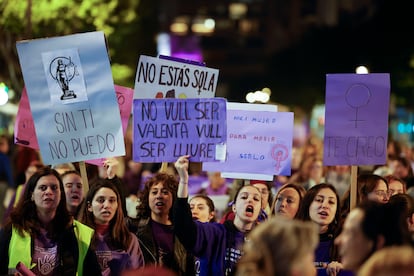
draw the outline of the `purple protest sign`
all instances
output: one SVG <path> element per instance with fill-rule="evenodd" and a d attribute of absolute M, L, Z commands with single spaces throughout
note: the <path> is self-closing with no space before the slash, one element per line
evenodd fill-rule
<path fill-rule="evenodd" d="M 261 111 L 242 109 L 243 104 L 239 104 L 233 108 L 228 108 L 227 113 L 228 130 L 227 135 L 227 157 L 225 162 L 215 163 L 209 162 L 203 163 L 203 170 L 208 171 L 214 171 L 249 174 L 282 175 L 291 175 L 291 156 L 293 133 L 293 112 L 287 112 Z"/>
<path fill-rule="evenodd" d="M 381 73 L 383 74 L 327 74 L 326 91 L 325 127 L 324 150 L 324 165 L 367 165 L 386 164 L 388 127 L 388 116 L 390 92 L 390 81 L 389 74 Z"/>
<path fill-rule="evenodd" d="M 226 100 L 222 98 L 211 98 L 209 99 L 135 99 L 133 103 L 133 159 L 137 162 L 174 162 L 179 156 L 186 155 L 191 155 L 191 161 L 197 162 L 212 161 L 220 161 L 219 152 L 226 140 Z"/>

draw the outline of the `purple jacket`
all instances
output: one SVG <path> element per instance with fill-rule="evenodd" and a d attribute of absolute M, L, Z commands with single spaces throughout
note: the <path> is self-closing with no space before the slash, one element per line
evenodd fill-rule
<path fill-rule="evenodd" d="M 215 223 L 203 223 L 193 221 L 187 198 L 179 198 L 175 201 L 173 218 L 174 222 L 174 230 L 177 236 L 186 248 L 200 259 L 200 271 L 198 275 L 230 275 L 234 274 L 237 262 L 242 254 L 241 249 L 245 239 L 245 234 L 237 230 L 232 221 L 228 221 L 223 224 Z"/>

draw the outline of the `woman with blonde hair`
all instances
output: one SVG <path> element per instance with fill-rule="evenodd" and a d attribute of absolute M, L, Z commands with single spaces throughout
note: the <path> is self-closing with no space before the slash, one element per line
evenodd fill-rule
<path fill-rule="evenodd" d="M 267 221 L 259 225 L 250 233 L 248 242 L 244 243 L 243 249 L 244 253 L 237 266 L 236 275 L 240 276 L 249 275 L 310 275 L 316 275 L 316 269 L 313 262 L 315 249 L 318 243 L 318 229 L 313 223 L 290 219 L 281 216 L 271 218 Z"/>

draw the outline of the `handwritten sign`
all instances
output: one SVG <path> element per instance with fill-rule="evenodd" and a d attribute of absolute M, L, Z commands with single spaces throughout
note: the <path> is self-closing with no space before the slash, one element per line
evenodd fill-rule
<path fill-rule="evenodd" d="M 135 99 L 133 105 L 133 159 L 137 162 L 174 162 L 179 156 L 186 155 L 191 155 L 191 161 L 201 162 L 206 161 L 215 161 L 219 158 L 218 153 L 223 145 L 226 141 L 226 100 L 221 98 L 212 98 L 209 99 Z"/>
<path fill-rule="evenodd" d="M 324 149 L 324 165 L 363 165 L 386 164 L 386 153 L 388 130 L 388 112 L 390 93 L 390 83 L 389 74 L 327 74 L 326 91 L 325 126 Z"/>
<path fill-rule="evenodd" d="M 139 61 L 136 74 L 134 93 L 134 99 L 141 98 L 214 98 L 218 79 L 219 70 L 188 63 L 171 60 L 163 58 L 163 59 L 141 55 Z"/>
<path fill-rule="evenodd" d="M 57 164 L 67 162 L 75 162 L 108 157 L 121 156 L 125 154 L 125 148 L 118 105 L 113 83 L 111 70 L 103 32 L 92 32 L 58 37 L 17 42 L 17 49 L 33 117 L 39 146 L 44 164 Z M 57 89 L 60 89 L 60 97 L 56 97 Z M 57 84 L 52 88 L 53 80 Z"/>
<path fill-rule="evenodd" d="M 36 135 L 35 127 L 32 114 L 30 109 L 30 105 L 29 100 L 27 94 L 26 88 L 23 88 L 20 100 L 18 107 L 18 111 L 16 117 L 14 129 L 15 143 L 24 146 L 29 147 L 35 149 L 39 149 L 39 147 Z"/>
<path fill-rule="evenodd" d="M 244 104 L 239 104 L 227 109 L 227 157 L 225 162 L 215 163 L 207 162 L 202 164 L 203 170 L 208 171 L 233 172 L 236 178 L 238 173 L 243 174 L 286 175 L 290 175 L 291 171 L 291 157 L 293 134 L 293 112 L 280 112 L 249 110 L 243 109 Z"/>
<path fill-rule="evenodd" d="M 19 104 L 14 127 L 15 131 L 15 143 L 24 146 L 32 148 L 38 150 L 39 146 L 37 141 L 33 118 L 30 108 L 29 100 L 27 94 L 26 88 L 23 88 Z M 133 89 L 126 87 L 115 85 L 115 89 L 121 117 L 123 133 L 125 136 L 132 108 Z M 91 160 L 85 161 L 88 163 L 98 165 L 102 164 L 103 159 L 99 159 L 97 160 Z"/>

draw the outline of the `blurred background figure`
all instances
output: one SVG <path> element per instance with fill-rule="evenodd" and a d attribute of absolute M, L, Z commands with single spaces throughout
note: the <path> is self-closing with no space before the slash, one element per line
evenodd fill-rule
<path fill-rule="evenodd" d="M 357 204 L 366 200 L 377 201 L 375 202 L 384 203 L 388 202 L 389 194 L 388 187 L 388 183 L 386 179 L 378 175 L 372 174 L 366 173 L 368 174 L 360 174 L 357 178 L 358 195 L 357 196 Z"/>
<path fill-rule="evenodd" d="M 204 194 L 210 197 L 213 201 L 216 208 L 216 215 L 219 219 L 223 216 L 227 208 L 228 203 L 230 198 L 231 188 L 231 180 L 221 176 L 221 172 L 207 172 L 208 180 L 201 184 L 201 188 L 194 194 Z"/>
<path fill-rule="evenodd" d="M 0 135 L 0 218 L 3 218 L 12 196 L 15 190 L 15 182 L 13 177 L 12 164 L 9 156 L 10 150 L 10 144 L 8 136 L 3 134 L 4 135 Z M 1 226 L 1 220 L 0 222 L 0 228 Z"/>
<path fill-rule="evenodd" d="M 388 190 L 389 196 L 390 196 L 401 193 L 406 193 L 407 190 L 405 181 L 393 175 L 386 175 L 383 177 L 387 180 L 388 186 Z"/>
<path fill-rule="evenodd" d="M 221 177 L 221 172 L 209 172 L 207 173 L 208 177 L 208 181 L 202 184 L 202 188 L 196 193 L 199 194 L 205 194 L 209 196 L 222 195 L 228 195 L 230 191 L 230 187 L 228 186 L 228 182 L 225 178 Z"/>
<path fill-rule="evenodd" d="M 294 183 L 302 185 L 306 190 L 310 189 L 312 187 L 325 181 L 326 167 L 323 166 L 322 158 L 315 155 L 311 155 L 302 160 L 297 172 L 291 176 L 288 180 L 289 183 Z"/>
<path fill-rule="evenodd" d="M 25 176 L 22 179 L 24 182 L 20 184 L 16 187 L 15 191 L 11 199 L 3 217 L 3 221 L 7 218 L 12 210 L 18 203 L 23 196 L 26 186 L 27 180 L 36 172 L 40 169 L 44 167 L 44 166 L 40 161 L 36 160 L 30 163 L 25 172 Z"/>
<path fill-rule="evenodd" d="M 402 216 L 402 220 L 405 221 L 409 231 L 411 239 L 414 245 L 414 200 L 410 195 L 406 194 L 396 194 L 392 196 L 391 196 L 389 200 L 389 204 L 395 206 L 396 210 L 395 216 L 396 215 L 400 215 Z"/>
<path fill-rule="evenodd" d="M 142 190 L 143 189 L 142 184 L 142 180 L 143 164 L 139 162 L 136 162 L 132 160 L 129 160 L 127 164 L 127 169 L 126 167 L 125 173 L 122 179 L 125 186 L 127 196 L 130 195 L 137 195 L 138 191 Z"/>
<path fill-rule="evenodd" d="M 360 203 L 357 207 L 352 210 L 346 218 L 340 235 L 334 240 L 339 249 L 339 253 L 344 269 L 350 270 L 356 274 L 369 257 L 375 252 L 389 246 L 398 245 L 410 244 L 411 240 L 406 221 L 402 216 L 398 214 L 398 208 L 388 203 L 384 204 L 369 200 Z"/>
<path fill-rule="evenodd" d="M 69 162 L 68 163 L 64 163 L 53 165 L 52 168 L 54 169 L 61 175 L 67 171 L 72 171 L 76 170 L 76 168 L 74 164 Z"/>
<path fill-rule="evenodd" d="M 408 158 L 403 157 L 399 156 L 401 157 L 397 157 L 391 161 L 392 163 L 393 170 L 392 175 L 396 176 L 398 178 L 402 179 L 407 184 L 407 188 L 411 187 L 414 183 L 413 184 L 414 175 L 410 160 L 406 159 Z"/>
<path fill-rule="evenodd" d="M 414 248 L 410 246 L 392 246 L 387 248 L 382 249 L 374 253 L 362 266 L 359 272 L 358 271 L 358 276 L 389 276 L 393 275 L 404 276 L 414 276 Z"/>
<path fill-rule="evenodd" d="M 83 204 L 84 194 L 83 185 L 81 176 L 79 172 L 75 170 L 70 170 L 62 173 L 61 178 L 63 183 L 66 200 L 67 208 L 70 214 L 76 218 L 78 217 L 81 207 L 82 202 Z"/>
<path fill-rule="evenodd" d="M 351 181 L 351 167 L 347 165 L 339 165 L 335 166 L 329 167 L 326 173 L 325 182 L 330 183 L 335 187 L 340 198 L 342 198 L 346 191 L 349 189 Z"/>
<path fill-rule="evenodd" d="M 318 243 L 318 231 L 317 226 L 310 222 L 292 220 L 276 215 L 276 217 L 269 218 L 269 220 L 259 225 L 250 233 L 248 242 L 244 243 L 243 249 L 244 253 L 237 265 L 236 275 L 240 276 L 257 275 L 277 275 L 292 276 L 296 275 L 311 276 L 316 275 L 316 270 L 313 262 L 315 249 Z"/>

